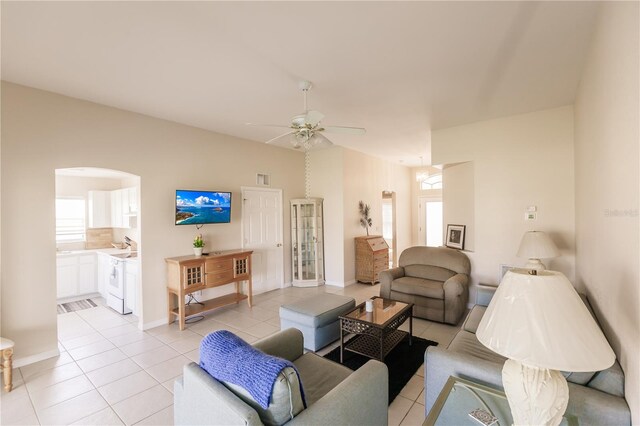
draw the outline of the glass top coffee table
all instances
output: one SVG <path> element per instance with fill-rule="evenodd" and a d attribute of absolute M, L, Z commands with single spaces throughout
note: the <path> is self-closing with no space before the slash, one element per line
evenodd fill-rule
<path fill-rule="evenodd" d="M 340 317 L 340 360 L 342 364 L 344 350 L 354 352 L 383 362 L 387 354 L 408 334 L 410 346 L 412 342 L 412 318 L 413 304 L 373 297 L 373 312 L 366 312 L 366 302 L 360 303 L 355 309 Z M 408 319 L 409 321 L 409 333 L 397 329 Z M 343 338 L 350 333 L 357 335 L 345 343 Z"/>
<path fill-rule="evenodd" d="M 476 426 L 488 425 L 495 426 L 511 426 L 513 422 L 507 398 L 502 391 L 454 376 L 450 376 L 435 402 L 422 426 L 449 425 L 465 426 L 463 425 Z M 561 422 L 561 426 L 571 426 L 578 425 L 578 420 L 575 416 L 565 415 Z"/>

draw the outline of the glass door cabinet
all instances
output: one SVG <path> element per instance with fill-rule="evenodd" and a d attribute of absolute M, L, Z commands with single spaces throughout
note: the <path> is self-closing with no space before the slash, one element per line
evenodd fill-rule
<path fill-rule="evenodd" d="M 299 287 L 310 287 L 324 284 L 324 255 L 323 232 L 323 199 L 319 198 L 291 199 L 292 273 L 293 285 Z"/>

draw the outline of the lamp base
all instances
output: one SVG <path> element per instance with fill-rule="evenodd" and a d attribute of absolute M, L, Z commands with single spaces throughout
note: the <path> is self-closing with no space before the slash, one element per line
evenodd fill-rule
<path fill-rule="evenodd" d="M 534 258 L 529 258 L 525 268 L 530 270 L 534 270 L 538 272 L 540 272 L 546 270 L 546 266 L 544 265 L 540 259 Z"/>
<path fill-rule="evenodd" d="M 556 426 L 560 424 L 563 415 L 567 407 L 569 396 L 568 386 L 565 378 L 559 371 L 527 366 L 515 360 L 509 359 L 505 362 L 502 372 L 503 385 L 510 407 L 515 425 L 541 425 Z"/>

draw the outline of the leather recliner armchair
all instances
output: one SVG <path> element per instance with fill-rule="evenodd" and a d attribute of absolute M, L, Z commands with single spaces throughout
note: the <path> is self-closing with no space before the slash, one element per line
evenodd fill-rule
<path fill-rule="evenodd" d="M 443 247 L 432 247 L 418 246 L 409 248 L 403 251 L 399 259 L 399 267 L 380 272 L 379 279 L 381 284 L 380 297 L 414 304 L 413 315 L 424 319 L 456 325 L 465 312 L 468 299 L 468 287 L 470 271 L 470 262 L 467 256 L 460 251 Z"/>

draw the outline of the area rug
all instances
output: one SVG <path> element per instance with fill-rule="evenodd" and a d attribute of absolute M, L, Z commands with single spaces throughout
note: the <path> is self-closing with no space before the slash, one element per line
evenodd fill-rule
<path fill-rule="evenodd" d="M 57 314 L 62 314 L 81 310 L 97 307 L 96 303 L 89 299 L 82 300 L 60 304 L 57 305 Z"/>
<path fill-rule="evenodd" d="M 411 346 L 409 346 L 409 340 L 407 336 L 385 357 L 385 363 L 389 370 L 389 405 L 392 402 L 424 362 L 424 354 L 428 346 L 437 346 L 437 342 L 432 341 L 416 337 L 413 337 Z M 370 358 L 348 351 L 344 351 L 344 360 L 343 365 L 355 371 L 366 363 Z M 340 355 L 340 349 L 339 346 L 324 356 L 326 358 L 339 363 Z"/>

